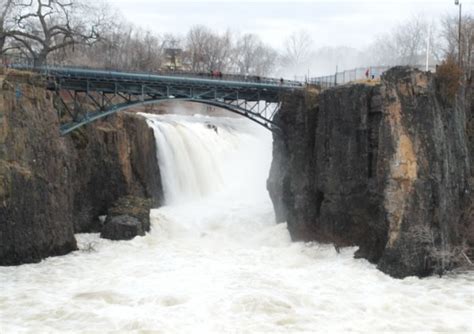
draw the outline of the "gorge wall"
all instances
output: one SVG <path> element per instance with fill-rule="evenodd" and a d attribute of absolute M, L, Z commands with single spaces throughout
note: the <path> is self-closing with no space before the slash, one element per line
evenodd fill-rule
<path fill-rule="evenodd" d="M 77 248 L 74 233 L 99 231 L 100 225 L 98 215 L 107 215 L 107 211 L 118 198 L 129 195 L 151 198 L 155 206 L 159 206 L 163 198 L 159 169 L 156 158 L 156 145 L 152 130 L 148 127 L 144 118 L 132 113 L 123 113 L 103 122 L 97 122 L 81 129 L 68 136 L 61 137 L 51 94 L 45 90 L 41 78 L 31 74 L 11 71 L 1 76 L 0 109 L 0 265 L 13 265 L 38 261 L 45 257 L 65 254 Z"/>
<path fill-rule="evenodd" d="M 283 131 L 283 135 L 274 135 L 273 161 L 267 186 L 274 205 L 278 222 L 286 221 L 293 240 L 330 242 L 338 246 L 358 245 L 357 257 L 363 257 L 374 263 L 383 271 L 395 277 L 403 277 L 411 275 L 423 276 L 455 265 L 469 243 L 474 243 L 468 232 L 473 227 L 468 207 L 472 202 L 470 161 L 466 128 L 466 105 L 443 95 L 440 84 L 433 75 L 405 68 L 395 68 L 385 73 L 380 83 L 347 85 L 327 90 L 322 93 L 307 91 L 287 96 L 275 120 Z"/>
<path fill-rule="evenodd" d="M 46 97 L 40 82 L 34 77 L 2 78 L 0 100 L 0 265 L 12 265 L 28 262 L 35 262 L 46 256 L 61 255 L 76 249 L 76 244 L 72 222 L 71 193 L 68 188 L 72 178 L 66 145 L 57 134 L 58 125 L 55 114 L 50 111 L 50 102 Z"/>

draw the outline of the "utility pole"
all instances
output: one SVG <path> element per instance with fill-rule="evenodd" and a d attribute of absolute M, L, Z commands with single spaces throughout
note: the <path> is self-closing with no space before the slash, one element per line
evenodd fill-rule
<path fill-rule="evenodd" d="M 426 66 L 425 71 L 429 71 L 429 53 L 430 47 L 431 29 L 431 22 L 430 25 L 428 27 L 428 36 L 427 40 L 426 55 Z"/>
<path fill-rule="evenodd" d="M 458 32 L 458 64 L 460 67 L 462 66 L 461 61 L 462 63 L 461 42 L 461 31 L 462 9 L 462 5 L 459 0 L 455 0 L 455 5 L 458 5 L 459 7 L 459 13 Z"/>

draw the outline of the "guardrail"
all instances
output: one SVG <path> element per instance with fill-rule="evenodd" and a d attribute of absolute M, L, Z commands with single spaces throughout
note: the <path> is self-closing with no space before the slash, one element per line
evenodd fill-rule
<path fill-rule="evenodd" d="M 352 82 L 359 80 L 369 79 L 373 80 L 376 79 L 380 79 L 380 76 L 386 71 L 396 65 L 391 66 L 377 66 L 361 67 L 336 73 L 332 75 L 323 76 L 310 78 L 308 81 L 309 84 L 319 85 L 324 88 L 332 87 Z M 427 66 L 423 65 L 416 65 L 410 66 L 421 70 L 425 70 Z M 436 72 L 436 65 L 431 65 L 433 66 L 429 66 L 429 72 Z"/>
<path fill-rule="evenodd" d="M 46 73 L 51 70 L 63 69 L 92 70 L 108 72 L 116 72 L 144 75 L 150 75 L 167 76 L 180 77 L 217 80 L 227 81 L 246 82 L 276 85 L 274 86 L 281 85 L 293 87 L 302 87 L 306 83 L 296 80 L 289 80 L 281 78 L 275 78 L 253 75 L 244 75 L 236 73 L 224 73 L 219 71 L 197 72 L 178 70 L 163 70 L 141 71 L 135 71 L 112 68 L 101 68 L 89 66 L 82 66 L 61 64 L 57 65 L 53 64 L 46 64 L 40 68 L 42 72 Z M 3 65 L 7 67 L 22 69 L 28 69 L 34 71 L 38 70 L 30 59 L 24 58 L 13 58 L 3 57 L 2 60 Z"/>

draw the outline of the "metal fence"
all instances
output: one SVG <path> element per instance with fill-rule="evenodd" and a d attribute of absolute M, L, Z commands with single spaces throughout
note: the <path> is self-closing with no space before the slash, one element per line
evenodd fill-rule
<path fill-rule="evenodd" d="M 375 80 L 380 79 L 380 76 L 386 71 L 394 66 L 371 66 L 367 67 L 362 67 L 335 73 L 336 74 L 331 75 L 309 78 L 308 83 L 321 86 L 321 87 L 326 88 L 344 84 L 351 82 L 367 79 Z M 425 70 L 427 66 L 423 65 L 415 65 L 414 67 L 421 70 Z M 429 72 L 436 72 L 436 65 L 432 65 L 434 66 L 429 66 Z"/>

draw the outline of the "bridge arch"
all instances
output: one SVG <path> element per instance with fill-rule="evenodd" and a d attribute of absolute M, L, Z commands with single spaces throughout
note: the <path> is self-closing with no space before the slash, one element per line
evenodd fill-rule
<path fill-rule="evenodd" d="M 149 99 L 141 101 L 124 102 L 119 104 L 113 105 L 105 109 L 87 113 L 80 119 L 66 123 L 60 126 L 61 135 L 65 135 L 85 125 L 118 112 L 126 110 L 134 107 L 141 106 L 151 105 L 169 101 L 188 102 L 203 104 L 224 109 L 230 112 L 238 114 L 264 127 L 273 132 L 280 132 L 280 129 L 272 119 L 274 115 L 280 107 L 280 103 L 271 103 L 275 105 L 273 110 L 270 110 L 271 114 L 271 117 L 267 118 L 260 113 L 240 106 L 240 105 L 214 100 L 210 100 L 191 98 L 171 98 L 167 98 Z M 266 103 L 265 108 L 269 108 L 268 102 Z M 253 108 L 257 108 L 254 104 Z"/>

